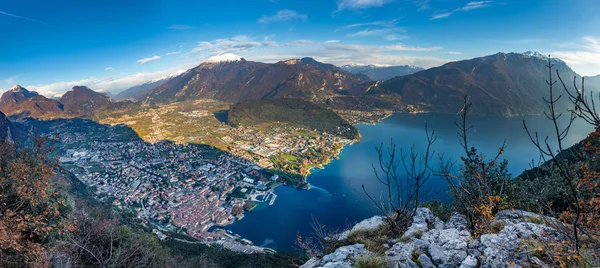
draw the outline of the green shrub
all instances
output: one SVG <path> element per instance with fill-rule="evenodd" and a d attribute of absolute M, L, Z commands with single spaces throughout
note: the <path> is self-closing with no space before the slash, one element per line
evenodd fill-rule
<path fill-rule="evenodd" d="M 435 216 L 439 218 L 444 222 L 448 221 L 453 211 L 453 207 L 451 203 L 448 203 L 442 202 L 438 200 L 431 200 L 433 201 L 428 201 L 424 203 L 421 205 L 422 207 L 429 208 L 434 215 Z"/>
<path fill-rule="evenodd" d="M 493 221 L 491 224 L 490 229 L 492 233 L 496 234 L 503 230 L 506 225 L 506 223 L 505 222 L 501 220 L 496 220 L 498 221 Z"/>
<path fill-rule="evenodd" d="M 390 267 L 385 258 L 371 253 L 372 254 L 367 254 L 360 256 L 355 265 L 356 268 L 386 268 Z"/>

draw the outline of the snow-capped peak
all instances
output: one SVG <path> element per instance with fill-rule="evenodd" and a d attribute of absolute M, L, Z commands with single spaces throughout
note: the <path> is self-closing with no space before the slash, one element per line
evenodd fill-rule
<path fill-rule="evenodd" d="M 163 76 L 158 78 L 153 79 L 146 83 L 154 83 L 165 80 L 173 78 L 182 74 L 186 72 L 186 70 L 178 70 L 178 71 L 174 73 L 167 76 Z"/>
<path fill-rule="evenodd" d="M 205 63 L 213 63 L 232 62 L 241 61 L 245 60 L 240 56 L 232 53 L 228 53 L 224 54 L 211 57 L 207 60 L 206 59 Z"/>
<path fill-rule="evenodd" d="M 386 67 L 390 67 L 393 65 L 387 64 L 372 64 L 354 63 L 350 63 L 342 66 L 344 68 L 362 67 L 369 67 L 373 68 Z"/>
<path fill-rule="evenodd" d="M 525 51 L 527 52 L 521 53 L 521 54 L 532 57 L 536 57 L 544 59 L 547 59 L 548 57 L 548 56 L 538 52 L 534 51 Z"/>
<path fill-rule="evenodd" d="M 19 85 L 17 85 L 13 86 L 10 90 L 10 91 L 14 92 L 23 90 L 24 88 Z"/>
<path fill-rule="evenodd" d="M 543 54 L 535 51 L 525 51 L 527 52 L 520 53 L 520 54 L 533 58 L 537 58 L 545 60 L 548 60 L 548 55 Z M 564 62 L 561 59 L 552 57 L 552 61 L 560 62 Z"/>

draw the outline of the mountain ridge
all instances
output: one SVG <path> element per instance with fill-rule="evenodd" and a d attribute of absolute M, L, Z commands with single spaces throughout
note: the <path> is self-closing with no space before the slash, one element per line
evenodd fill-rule
<path fill-rule="evenodd" d="M 298 98 L 310 100 L 317 99 L 330 95 L 345 95 L 359 94 L 364 90 L 361 85 L 370 84 L 371 80 L 367 76 L 351 74 L 330 64 L 320 63 L 311 58 L 293 59 L 270 64 L 248 61 L 242 59 L 234 61 L 205 62 L 168 82 L 152 90 L 145 100 L 149 102 L 166 102 L 194 98 L 213 98 L 219 100 L 231 102 L 237 102 L 249 99 L 289 98 Z"/>
<path fill-rule="evenodd" d="M 446 113 L 455 113 L 459 111 L 462 104 L 462 98 L 467 94 L 473 102 L 473 113 L 479 115 L 512 116 L 541 114 L 546 107 L 541 97 L 546 96 L 548 89 L 546 82 L 548 75 L 547 62 L 541 58 L 521 53 L 497 53 L 492 55 L 466 60 L 452 62 L 407 76 L 393 78 L 382 83 L 377 87 L 377 91 L 393 92 L 401 96 L 404 103 L 418 106 L 427 111 Z M 557 69 L 562 77 L 580 77 L 564 61 L 555 60 L 553 74 Z M 566 99 L 558 104 L 561 108 L 565 108 Z"/>
<path fill-rule="evenodd" d="M 426 69 L 420 67 L 408 65 L 391 66 L 379 65 L 360 65 L 352 64 L 354 65 L 347 64 L 339 67 L 354 74 L 362 74 L 366 75 L 370 78 L 375 81 L 382 81 L 390 79 L 397 76 L 409 75 Z"/>
<path fill-rule="evenodd" d="M 46 96 L 41 95 L 34 91 L 30 91 L 20 85 L 16 85 L 10 90 L 2 94 L 0 98 L 0 111 L 7 115 L 13 115 L 37 117 L 51 116 L 51 115 L 63 113 L 63 105 L 58 101 L 44 97 Z"/>

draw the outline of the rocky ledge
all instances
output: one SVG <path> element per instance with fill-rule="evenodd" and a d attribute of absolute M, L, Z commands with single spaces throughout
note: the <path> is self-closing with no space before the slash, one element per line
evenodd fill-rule
<path fill-rule="evenodd" d="M 419 207 L 411 225 L 402 238 L 391 239 L 383 246 L 387 249 L 383 257 L 390 267 L 426 267 L 457 267 L 464 268 L 487 267 L 549 267 L 538 258 L 532 255 L 525 242 L 533 240 L 555 241 L 561 239 L 560 232 L 542 223 L 551 220 L 530 212 L 515 210 L 508 210 L 502 211 L 497 214 L 493 223 L 498 233 L 484 234 L 478 239 L 473 238 L 466 217 L 455 213 L 446 223 L 433 215 L 429 209 Z M 300 268 L 335 267 L 356 267 L 362 257 L 375 255 L 362 244 L 355 244 L 338 248 L 332 253 L 319 258 L 312 258 Z M 375 230 L 381 227 L 384 222 L 379 215 L 357 224 L 354 228 L 340 235 L 334 239 L 345 240 L 351 232 Z"/>

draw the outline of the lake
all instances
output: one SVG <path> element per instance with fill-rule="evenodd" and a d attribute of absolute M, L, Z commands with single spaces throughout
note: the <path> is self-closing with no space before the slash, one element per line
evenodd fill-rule
<path fill-rule="evenodd" d="M 324 226 L 333 228 L 352 224 L 377 214 L 377 212 L 368 201 L 362 189 L 362 184 L 373 195 L 379 197 L 385 188 L 375 180 L 372 165 L 378 163 L 375 148 L 383 143 L 384 147 L 393 139 L 397 149 L 403 148 L 408 151 L 413 144 L 417 152 L 422 152 L 426 146 L 425 122 L 430 130 L 434 130 L 437 138 L 433 148 L 437 154 L 443 153 L 445 158 L 459 161 L 464 152 L 460 146 L 457 130 L 454 122 L 460 118 L 454 115 L 422 114 L 396 114 L 375 125 L 357 125 L 363 138 L 360 142 L 344 148 L 338 160 L 332 162 L 321 170 L 313 170 L 307 181 L 313 186 L 310 190 L 299 190 L 288 187 L 279 187 L 274 190 L 279 197 L 272 206 L 262 204 L 239 221 L 225 228 L 252 241 L 257 246 L 269 247 L 279 251 L 295 251 L 294 244 L 297 235 L 307 236 L 312 233 L 311 224 L 313 216 Z M 551 126 L 545 116 L 532 116 L 507 118 L 469 116 L 469 125 L 474 126 L 469 132 L 469 142 L 486 155 L 493 156 L 506 139 L 506 150 L 502 157 L 509 161 L 509 170 L 515 177 L 530 167 L 533 161 L 539 162 L 539 152 L 531 142 L 523 128 L 523 119 L 527 122 L 529 129 L 539 132 L 540 137 L 551 135 Z M 429 199 L 448 200 L 445 181 L 437 178 L 431 178 L 427 185 Z M 577 121 L 565 142 L 569 146 L 578 142 L 593 129 L 581 121 Z"/>

